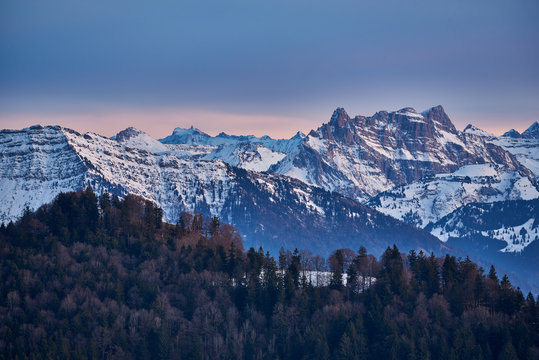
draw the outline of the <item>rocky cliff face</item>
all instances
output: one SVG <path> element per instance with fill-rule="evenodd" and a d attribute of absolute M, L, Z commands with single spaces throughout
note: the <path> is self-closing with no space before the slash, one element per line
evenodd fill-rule
<path fill-rule="evenodd" d="M 508 169 L 517 171 L 524 176 L 532 176 L 531 172 L 517 161 L 515 157 L 500 147 L 488 142 L 485 138 L 457 131 L 441 106 L 437 106 L 418 114 L 413 108 L 406 108 L 393 112 L 381 111 L 369 117 L 359 116 L 351 118 L 342 107 L 334 111 L 330 121 L 308 135 L 306 140 L 279 162 L 271 167 L 269 171 L 294 177 L 310 184 L 320 186 L 328 190 L 337 191 L 354 199 L 363 200 L 396 186 L 407 184 L 424 177 L 442 173 L 450 173 L 464 165 L 489 163 L 502 165 Z"/>

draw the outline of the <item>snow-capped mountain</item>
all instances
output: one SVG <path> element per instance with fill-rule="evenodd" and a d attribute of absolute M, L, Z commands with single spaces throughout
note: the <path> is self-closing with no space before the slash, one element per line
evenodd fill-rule
<path fill-rule="evenodd" d="M 330 191 L 338 192 L 359 201 L 366 201 L 371 197 L 400 185 L 405 185 L 421 178 L 455 171 L 463 165 L 488 163 L 501 165 L 509 171 L 517 171 L 522 176 L 534 176 L 526 166 L 534 168 L 535 162 L 521 160 L 522 164 L 510 153 L 495 145 L 498 138 L 470 124 L 461 132 L 456 130 L 441 106 L 437 106 L 419 114 L 411 107 L 392 112 L 381 111 L 370 117 L 358 116 L 351 119 L 343 108 L 337 108 L 329 122 L 306 136 L 300 133 L 289 139 L 273 139 L 269 137 L 237 136 L 222 133 L 216 136 L 211 136 L 193 127 L 188 129 L 176 128 L 171 135 L 158 141 L 166 148 L 160 148 L 156 141 L 145 134 L 125 144 L 143 149 L 160 152 L 169 151 L 182 158 L 213 160 L 221 160 L 231 165 L 254 171 L 267 171 L 296 178 L 308 184 L 318 186 Z M 120 133 L 116 136 L 120 142 L 123 138 Z M 521 139 L 518 150 L 523 150 Z M 526 156 L 535 150 L 531 147 Z M 511 145 L 505 143 L 507 150 Z M 126 129 L 129 134 L 133 129 Z"/>
<path fill-rule="evenodd" d="M 156 203 L 163 209 L 166 220 L 175 224 L 181 211 L 197 211 L 209 215 L 217 215 L 225 221 L 235 225 L 245 237 L 246 245 L 263 245 L 266 249 L 276 251 L 282 246 L 304 248 L 326 253 L 339 247 L 357 248 L 364 244 L 373 253 L 381 253 L 387 245 L 395 243 L 403 248 L 420 248 L 430 251 L 439 251 L 444 245 L 433 236 L 351 200 L 281 175 L 249 171 L 231 166 L 221 161 L 196 160 L 179 156 L 177 149 L 168 147 L 164 150 L 141 132 L 135 129 L 128 129 L 111 139 L 92 133 L 80 134 L 75 131 L 55 126 L 36 126 L 18 131 L 8 130 L 0 131 L 0 185 L 3 190 L 0 194 L 0 223 L 14 220 L 23 213 L 25 206 L 34 209 L 50 201 L 60 192 L 81 190 L 89 185 L 99 194 L 105 191 L 123 196 L 129 193 L 139 195 Z"/>
<path fill-rule="evenodd" d="M 464 129 L 463 131 L 464 133 L 474 135 L 481 136 L 489 138 L 490 137 L 495 137 L 494 135 L 483 130 L 471 124 L 468 124 Z"/>
<path fill-rule="evenodd" d="M 462 232 L 459 240 L 442 234 L 457 234 L 450 223 L 440 223 L 479 203 L 507 202 L 537 199 L 539 195 L 535 182 L 538 140 L 528 137 L 496 137 L 472 126 L 458 132 L 440 106 L 419 113 L 408 107 L 395 112 L 379 112 L 370 117 L 349 117 L 343 109 L 337 109 L 330 122 L 305 136 L 299 133 L 291 139 L 276 140 L 266 137 L 220 135 L 213 137 L 196 129 L 175 129 L 172 135 L 159 141 L 134 128 L 128 128 L 110 139 L 93 133 L 82 134 L 56 126 L 0 131 L 0 221 L 5 223 L 20 216 L 26 207 L 34 209 L 50 201 L 60 192 L 80 190 L 90 185 L 98 194 L 107 191 L 122 196 L 131 193 L 143 196 L 162 207 L 166 221 L 175 223 L 181 211 L 195 211 L 218 216 L 225 221 L 237 226 L 248 246 L 261 246 L 275 252 L 282 246 L 289 248 L 308 248 L 315 252 L 326 253 L 339 247 L 357 248 L 362 244 L 377 255 L 394 242 L 401 248 L 458 254 L 457 246 L 482 259 L 504 262 L 506 256 L 529 252 L 539 246 L 531 237 L 514 244 L 503 242 L 521 233 L 532 234 L 536 229 L 536 222 L 530 218 L 518 224 L 504 223 L 487 231 L 488 237 L 481 238 L 481 245 L 497 249 L 485 258 L 482 248 L 464 243 L 468 233 Z M 358 199 L 366 200 L 381 213 L 359 203 Z M 449 241 L 444 244 L 422 227 Z M 506 269 L 514 269 L 521 265 L 509 263 Z"/>
<path fill-rule="evenodd" d="M 514 129 L 510 129 L 510 130 L 506 132 L 501 136 L 504 137 L 516 138 L 520 137 L 520 133 Z"/>
<path fill-rule="evenodd" d="M 273 139 L 268 136 L 258 137 L 252 135 L 242 136 L 230 135 L 223 133 L 213 137 L 193 127 L 188 129 L 176 128 L 171 135 L 159 141 L 170 149 L 187 153 L 196 158 L 210 160 L 221 160 L 231 165 L 254 171 L 267 171 L 270 166 L 281 160 L 293 149 L 303 142 L 305 135 L 299 132 L 293 137 L 289 139 Z"/>
<path fill-rule="evenodd" d="M 535 121 L 527 130 L 525 130 L 521 135 L 522 138 L 533 139 L 539 139 L 539 122 Z"/>
<path fill-rule="evenodd" d="M 238 143 L 228 144 L 219 146 L 209 153 L 202 157 L 202 159 L 211 160 L 221 160 L 231 165 L 243 168 L 247 170 L 259 171 L 267 171 L 271 165 L 276 163 L 286 156 L 286 154 L 272 150 L 262 145 L 248 142 L 242 142 Z"/>
<path fill-rule="evenodd" d="M 524 176 L 532 176 L 531 171 L 521 165 L 513 155 L 490 142 L 483 136 L 457 131 L 442 107 L 437 106 L 420 113 L 416 112 L 413 108 L 405 108 L 392 112 L 381 111 L 369 117 L 359 116 L 351 118 L 342 107 L 335 110 L 329 123 L 323 125 L 315 131 L 311 131 L 302 143 L 279 162 L 271 167 L 269 171 L 297 178 L 309 184 L 316 185 L 331 191 L 336 191 L 355 199 L 364 200 L 397 186 L 407 184 L 424 177 L 442 173 L 451 173 L 464 165 L 489 163 L 502 165 L 508 170 L 517 171 Z"/>
<path fill-rule="evenodd" d="M 174 129 L 173 133 L 169 136 L 159 140 L 161 143 L 175 145 L 181 144 L 200 145 L 208 145 L 217 146 L 247 143 L 264 146 L 264 147 L 280 153 L 287 153 L 304 140 L 305 136 L 302 132 L 297 132 L 296 135 L 289 139 L 274 139 L 268 136 L 258 137 L 251 135 L 244 135 L 240 136 L 234 135 L 229 135 L 223 132 L 213 137 L 191 126 L 189 129 L 178 128 Z"/>
<path fill-rule="evenodd" d="M 133 127 L 130 127 L 116 134 L 113 139 L 122 144 L 128 147 L 137 149 L 144 150 L 155 153 L 165 152 L 169 150 L 166 146 L 161 143 L 147 134 Z"/>
<path fill-rule="evenodd" d="M 539 123 L 535 122 L 525 131 L 521 134 L 512 128 L 501 136 L 497 137 L 482 130 L 475 127 L 471 128 L 466 128 L 463 132 L 483 137 L 486 141 L 501 147 L 515 156 L 520 163 L 532 171 L 537 180 L 539 177 Z"/>
<path fill-rule="evenodd" d="M 504 166 L 491 164 L 465 165 L 453 173 L 445 174 L 440 174 L 415 181 L 410 184 L 397 187 L 382 193 L 370 200 L 368 204 L 381 212 L 422 228 L 437 221 L 457 209 L 469 203 L 489 203 L 507 200 L 528 200 L 538 198 L 539 192 L 537 188 L 531 181 L 514 170 L 508 170 Z"/>
<path fill-rule="evenodd" d="M 369 200 L 369 205 L 386 214 L 425 229 L 447 243 L 482 259 L 487 263 L 492 262 L 528 278 L 536 279 L 539 274 L 531 264 L 539 259 L 539 242 L 535 243 L 537 228 L 537 204 L 539 193 L 536 180 L 539 155 L 539 147 L 536 139 L 516 137 L 512 131 L 508 136 L 497 137 L 469 124 L 462 133 L 462 139 L 466 139 L 468 143 L 483 144 L 485 149 L 494 148 L 497 154 L 503 154 L 499 149 L 512 153 L 510 162 L 498 161 L 489 161 L 485 163 L 465 165 L 452 172 L 427 176 L 412 182 L 381 193 Z M 525 285 L 539 290 L 539 281 L 533 280 Z M 523 165 L 518 166 L 514 164 L 515 157 Z M 522 171 L 524 166 L 534 171 Z"/>
<path fill-rule="evenodd" d="M 493 143 L 503 148 L 514 155 L 522 165 L 526 167 L 532 171 L 536 179 L 539 180 L 539 139 L 525 138 L 500 137 L 492 140 Z"/>

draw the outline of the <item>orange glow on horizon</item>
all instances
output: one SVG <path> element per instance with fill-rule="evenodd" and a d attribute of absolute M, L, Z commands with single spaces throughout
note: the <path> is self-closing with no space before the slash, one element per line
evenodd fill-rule
<path fill-rule="evenodd" d="M 0 129 L 20 129 L 38 124 L 43 125 L 58 125 L 75 130 L 82 133 L 92 132 L 109 137 L 128 127 L 134 127 L 147 133 L 157 139 L 163 138 L 171 134 L 175 127 L 188 128 L 192 126 L 204 132 L 214 136 L 221 132 L 233 135 L 252 135 L 261 136 L 268 135 L 274 138 L 290 138 L 300 131 L 306 134 L 329 121 L 331 112 L 309 117 L 288 116 L 280 115 L 240 114 L 194 109 L 171 109 L 145 110 L 126 109 L 120 110 L 101 111 L 92 113 L 10 113 L 0 114 Z M 522 121 L 512 121 L 504 117 L 476 117 L 472 120 L 462 114 L 453 114 L 452 120 L 458 130 L 462 130 L 470 123 L 494 135 L 498 136 L 513 128 L 521 133 L 529 127 L 532 122 L 522 125 Z"/>
<path fill-rule="evenodd" d="M 221 132 L 233 135 L 251 135 L 262 136 L 266 135 L 276 138 L 290 138 L 300 131 L 307 133 L 313 128 L 317 127 L 327 120 L 319 119 L 310 119 L 299 117 L 274 115 L 246 114 L 238 114 L 200 110 L 119 110 L 87 114 L 80 113 L 66 114 L 42 114 L 32 113 L 0 114 L 0 129 L 20 129 L 38 124 L 43 125 L 58 125 L 75 130 L 82 133 L 92 132 L 109 137 L 128 127 L 134 127 L 147 133 L 157 139 L 170 135 L 175 127 L 188 128 L 192 126 L 213 136 Z"/>

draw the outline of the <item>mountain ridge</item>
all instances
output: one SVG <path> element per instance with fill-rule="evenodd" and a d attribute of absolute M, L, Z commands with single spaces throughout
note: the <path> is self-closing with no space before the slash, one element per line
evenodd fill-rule
<path fill-rule="evenodd" d="M 6 223 L 22 215 L 25 207 L 33 209 L 52 200 L 60 192 L 81 190 L 90 185 L 98 195 L 106 191 L 121 196 L 129 194 L 139 195 L 161 206 L 166 221 L 176 223 L 182 211 L 200 212 L 206 215 L 216 215 L 239 228 L 247 244 L 261 245 L 274 252 L 282 246 L 308 248 L 321 253 L 337 246 L 352 247 L 368 244 L 372 250 L 381 253 L 389 241 L 395 242 L 404 248 L 415 247 L 437 252 L 445 246 L 435 237 L 348 199 L 282 175 L 250 171 L 234 167 L 219 160 L 196 160 L 177 157 L 174 151 L 156 153 L 124 145 L 120 142 L 92 133 L 81 134 L 68 128 L 54 127 L 35 127 L 17 131 L 0 131 L 0 145 L 2 149 L 0 185 L 6 190 L 0 196 L 1 208 L 0 221 Z M 129 141 L 140 134 L 133 130 L 131 136 L 125 136 Z M 326 242 L 332 238 L 331 245 Z"/>

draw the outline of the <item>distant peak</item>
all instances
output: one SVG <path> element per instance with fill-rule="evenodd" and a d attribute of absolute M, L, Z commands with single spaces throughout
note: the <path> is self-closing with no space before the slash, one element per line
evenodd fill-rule
<path fill-rule="evenodd" d="M 427 110 L 428 111 L 437 112 L 441 112 L 445 113 L 445 111 L 442 105 L 438 105 L 436 106 L 435 106 Z"/>
<path fill-rule="evenodd" d="M 188 128 L 186 128 L 176 127 L 173 132 L 199 132 L 200 130 L 196 128 L 192 125 Z"/>
<path fill-rule="evenodd" d="M 139 130 L 134 127 L 129 127 L 117 133 L 117 134 L 112 138 L 120 142 L 124 141 L 137 136 L 144 133 L 143 131 Z"/>
<path fill-rule="evenodd" d="M 294 139 L 298 139 L 296 138 L 302 139 L 306 137 L 306 136 L 303 132 L 299 131 L 291 138 Z"/>
<path fill-rule="evenodd" d="M 144 132 L 134 127 L 129 127 L 122 131 L 123 132 L 137 133 L 141 133 Z"/>
<path fill-rule="evenodd" d="M 414 108 L 410 107 L 406 107 L 404 108 L 403 108 L 397 111 L 399 113 L 406 113 L 417 114 L 417 112 Z"/>
<path fill-rule="evenodd" d="M 492 137 L 495 136 L 477 127 L 472 124 L 468 124 L 464 129 L 463 132 L 469 134 L 488 137 Z"/>
<path fill-rule="evenodd" d="M 184 128 L 178 127 L 173 130 L 172 134 L 164 138 L 159 140 L 162 144 L 187 144 L 198 143 L 202 140 L 199 139 L 205 139 L 210 138 L 210 136 L 191 125 L 189 128 Z"/>
<path fill-rule="evenodd" d="M 502 137 L 514 138 L 518 138 L 522 135 L 519 132 L 514 129 L 510 129 L 510 130 L 503 134 Z"/>
<path fill-rule="evenodd" d="M 444 109 L 441 105 L 438 105 L 426 110 L 421 113 L 422 116 L 429 121 L 433 121 L 439 123 L 444 130 L 452 132 L 456 132 L 456 129 Z"/>
<path fill-rule="evenodd" d="M 350 118 L 344 108 L 340 107 L 339 107 L 334 110 L 334 111 L 331 118 L 330 123 L 337 124 L 338 126 L 342 126 L 343 125 L 345 121 L 350 120 Z"/>
<path fill-rule="evenodd" d="M 410 107 L 406 107 L 394 112 L 391 113 L 399 116 L 403 116 L 413 120 L 414 121 L 422 120 L 423 119 L 423 115 L 417 113 L 417 112 L 414 108 Z"/>
<path fill-rule="evenodd" d="M 198 134 L 202 135 L 206 135 L 206 134 L 197 128 L 192 125 L 188 128 L 184 128 L 178 127 L 174 129 L 172 135 L 194 135 Z"/>
<path fill-rule="evenodd" d="M 334 119 L 336 119 L 342 116 L 348 116 L 347 112 L 346 111 L 343 107 L 339 107 L 334 110 L 334 111 L 331 118 Z"/>
<path fill-rule="evenodd" d="M 539 123 L 536 121 L 526 130 L 522 133 L 522 137 L 526 138 L 530 138 L 539 139 Z"/>
<path fill-rule="evenodd" d="M 535 131 L 535 130 L 539 129 L 539 122 L 535 121 L 526 131 L 531 130 Z"/>

